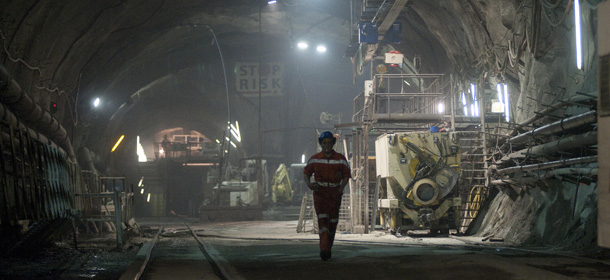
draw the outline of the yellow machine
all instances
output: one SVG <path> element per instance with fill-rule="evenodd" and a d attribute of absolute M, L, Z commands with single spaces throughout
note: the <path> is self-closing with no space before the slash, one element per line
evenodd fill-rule
<path fill-rule="evenodd" d="M 272 187 L 272 201 L 275 203 L 282 203 L 289 204 L 291 203 L 294 192 L 292 188 L 289 176 L 288 170 L 284 164 L 280 164 L 274 175 Z"/>
<path fill-rule="evenodd" d="M 381 177 L 380 196 L 378 207 L 380 214 L 380 221 L 383 228 L 396 232 L 419 229 L 429 229 L 431 234 L 447 234 L 450 229 L 455 229 L 459 223 L 459 209 L 462 203 L 455 189 L 458 181 L 460 157 L 459 152 L 459 144 L 456 133 L 452 132 L 433 133 L 429 132 L 399 132 L 382 134 L 375 142 L 377 175 Z"/>

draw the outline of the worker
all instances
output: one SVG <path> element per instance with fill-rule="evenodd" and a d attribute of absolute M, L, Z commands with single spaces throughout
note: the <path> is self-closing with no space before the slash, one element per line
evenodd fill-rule
<path fill-rule="evenodd" d="M 165 157 L 172 157 L 170 156 L 171 150 L 171 143 L 168 139 L 168 138 L 167 134 L 165 134 L 161 144 L 163 151 L 165 155 Z"/>
<path fill-rule="evenodd" d="M 448 121 L 444 121 L 443 127 L 441 129 L 440 127 L 440 132 L 448 132 L 453 131 L 451 127 L 451 123 Z"/>
<path fill-rule="evenodd" d="M 339 213 L 343 192 L 346 185 L 351 177 L 350 168 L 345 156 L 333 150 L 333 147 L 336 142 L 335 136 L 329 131 L 325 131 L 319 136 L 318 141 L 322 149 L 322 151 L 314 155 L 309 159 L 307 164 L 304 169 L 304 179 L 309 189 L 313 190 L 314 204 L 315 210 L 318 217 L 320 256 L 323 261 L 331 260 L 331 249 L 333 244 L 338 223 Z M 310 181 L 313 174 L 314 180 Z"/>

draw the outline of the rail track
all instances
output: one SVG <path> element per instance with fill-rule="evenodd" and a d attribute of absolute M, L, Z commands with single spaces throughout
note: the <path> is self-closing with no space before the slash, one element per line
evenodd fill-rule
<path fill-rule="evenodd" d="M 138 256 L 134 262 L 121 277 L 120 280 L 161 279 L 214 279 L 229 280 L 233 279 L 227 272 L 205 243 L 188 223 L 184 223 L 185 228 L 168 228 L 164 225 L 160 226 L 159 230 L 151 242 L 144 245 L 138 254 Z"/>

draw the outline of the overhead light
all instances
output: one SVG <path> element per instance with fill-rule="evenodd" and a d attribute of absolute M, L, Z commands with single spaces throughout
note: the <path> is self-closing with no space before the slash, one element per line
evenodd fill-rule
<path fill-rule="evenodd" d="M 305 154 L 302 154 L 301 161 L 301 163 L 305 163 Z"/>
<path fill-rule="evenodd" d="M 94 107 L 98 107 L 100 103 L 100 98 L 95 98 L 94 102 L 93 100 L 93 105 Z"/>
<path fill-rule="evenodd" d="M 327 51 L 327 48 L 323 45 L 318 45 L 316 48 L 317 51 L 321 53 L 323 53 Z"/>
<path fill-rule="evenodd" d="M 152 193 L 148 193 L 147 198 L 147 203 L 149 203 L 150 202 L 151 194 Z"/>
<path fill-rule="evenodd" d="M 268 1 L 268 3 L 269 5 L 274 4 L 278 3 L 277 2 L 276 0 L 272 0 Z"/>
<path fill-rule="evenodd" d="M 303 50 L 308 48 L 308 44 L 306 42 L 302 41 L 300 42 L 298 42 L 297 46 L 298 48 Z"/>

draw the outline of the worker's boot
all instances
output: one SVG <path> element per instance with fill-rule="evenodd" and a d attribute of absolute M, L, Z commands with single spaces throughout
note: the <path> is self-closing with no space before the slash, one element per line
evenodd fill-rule
<path fill-rule="evenodd" d="M 327 261 L 328 260 L 331 258 L 331 252 L 326 250 L 320 252 L 320 256 L 323 261 Z"/>

